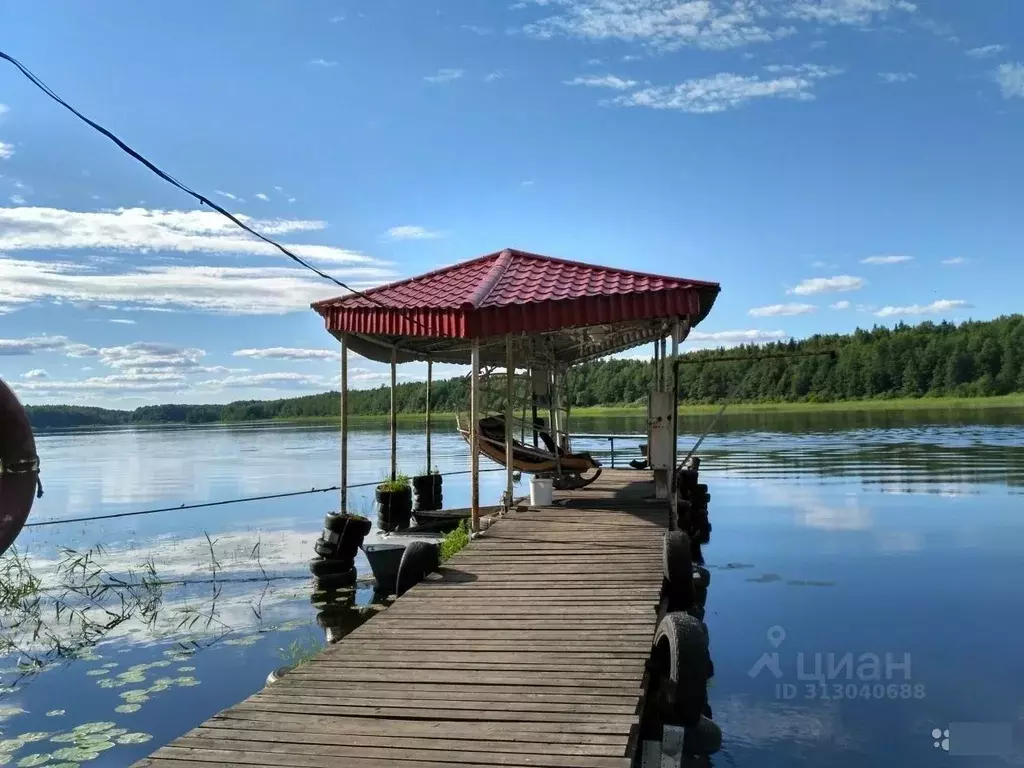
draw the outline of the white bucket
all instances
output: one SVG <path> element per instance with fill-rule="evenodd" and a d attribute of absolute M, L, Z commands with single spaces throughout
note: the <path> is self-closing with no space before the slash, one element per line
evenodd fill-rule
<path fill-rule="evenodd" d="M 537 478 L 535 477 L 530 479 L 530 505 L 535 507 L 538 506 L 550 506 L 553 501 L 553 481 L 549 478 Z"/>

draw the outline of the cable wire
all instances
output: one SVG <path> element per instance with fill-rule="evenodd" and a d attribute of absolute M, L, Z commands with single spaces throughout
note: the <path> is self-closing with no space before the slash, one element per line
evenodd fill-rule
<path fill-rule="evenodd" d="M 227 210 L 204 195 L 195 191 L 156 165 L 131 147 L 109 130 L 87 117 L 64 100 L 23 64 L 0 49 L 0 59 L 6 60 L 14 66 L 34 85 L 53 100 L 98 132 L 113 142 L 124 152 L 142 164 L 159 177 L 175 187 L 228 219 L 243 230 L 275 248 L 289 258 L 320 277 L 329 281 L 357 296 L 383 307 L 397 311 L 405 316 L 407 320 L 427 330 L 426 326 L 401 308 L 386 303 L 352 287 L 307 262 L 280 243 L 249 226 Z"/>

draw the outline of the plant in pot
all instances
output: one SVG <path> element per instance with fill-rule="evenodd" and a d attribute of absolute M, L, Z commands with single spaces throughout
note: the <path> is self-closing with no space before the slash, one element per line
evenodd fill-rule
<path fill-rule="evenodd" d="M 413 477 L 412 482 L 415 498 L 414 512 L 423 511 L 434 511 L 442 508 L 442 485 L 443 479 L 436 466 L 432 471 L 428 466 L 422 474 Z"/>
<path fill-rule="evenodd" d="M 382 530 L 387 532 L 399 529 L 408 528 L 412 511 L 412 489 L 408 476 L 399 473 L 394 479 L 389 478 L 382 481 L 376 488 L 375 495 L 378 506 L 378 527 Z"/>

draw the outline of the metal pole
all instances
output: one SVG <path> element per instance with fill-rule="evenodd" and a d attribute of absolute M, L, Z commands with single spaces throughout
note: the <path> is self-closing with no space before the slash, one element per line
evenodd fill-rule
<path fill-rule="evenodd" d="M 533 446 L 536 449 L 539 445 L 539 439 L 537 426 L 538 410 L 538 398 L 534 378 L 536 371 L 531 367 L 529 379 L 530 381 L 531 403 Z"/>
<path fill-rule="evenodd" d="M 678 426 L 679 410 L 679 370 L 678 361 L 679 345 L 682 338 L 682 325 L 677 317 L 673 326 L 671 351 L 672 355 L 671 371 L 672 401 L 673 408 L 672 415 L 672 459 L 669 480 L 670 504 L 672 521 L 670 527 L 678 529 L 678 502 L 676 486 L 679 430 Z"/>
<path fill-rule="evenodd" d="M 426 430 L 426 470 L 425 474 L 430 474 L 431 470 L 431 395 L 432 373 L 432 359 L 428 355 L 427 364 L 427 374 L 425 404 Z"/>
<path fill-rule="evenodd" d="M 473 339 L 471 350 L 471 369 L 470 415 L 471 481 L 471 527 L 474 532 L 479 531 L 479 422 L 478 406 L 480 357 L 479 340 Z"/>
<path fill-rule="evenodd" d="M 663 335 L 660 341 L 661 357 L 661 367 L 659 373 L 659 391 L 664 391 L 667 384 L 666 367 L 666 340 Z"/>
<path fill-rule="evenodd" d="M 347 387 L 347 344 L 346 337 L 343 333 L 341 337 L 341 365 L 340 388 L 340 408 L 341 454 L 340 458 L 341 466 L 340 512 L 344 515 L 347 511 L 347 482 L 348 468 L 347 464 L 348 444 L 348 415 L 347 402 L 348 398 Z"/>
<path fill-rule="evenodd" d="M 558 449 L 560 446 L 558 439 L 556 416 L 557 415 L 556 408 L 555 394 L 557 382 L 555 368 L 551 367 L 549 375 L 548 402 L 549 410 L 549 427 L 550 433 L 554 440 L 555 448 L 556 474 L 561 475 L 560 453 Z"/>
<path fill-rule="evenodd" d="M 390 474 L 391 480 L 395 480 L 397 476 L 397 419 L 396 400 L 397 346 L 392 347 L 391 366 L 391 387 L 390 410 L 390 431 L 391 453 Z"/>
<path fill-rule="evenodd" d="M 610 440 L 611 460 L 611 468 L 615 469 L 615 438 L 611 436 Z"/>
<path fill-rule="evenodd" d="M 505 342 L 506 350 L 506 388 L 505 431 L 506 488 L 504 509 L 510 510 L 512 505 L 513 483 L 513 446 L 514 442 L 513 425 L 513 390 L 515 366 L 513 351 L 513 336 L 507 333 Z"/>

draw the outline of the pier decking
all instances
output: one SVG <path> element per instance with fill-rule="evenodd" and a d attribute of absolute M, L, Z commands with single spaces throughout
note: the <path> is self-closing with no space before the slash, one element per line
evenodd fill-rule
<path fill-rule="evenodd" d="M 646 501 L 654 493 L 648 472 L 608 470 L 587 490 L 556 494 L 555 506 L 514 511 L 497 522 L 432 577 L 410 590 L 389 608 L 273 685 L 219 714 L 136 765 L 156 768 L 227 766 L 293 766 L 367 768 L 471 768 L 487 766 L 586 766 L 590 768 L 628 768 L 635 749 L 648 660 L 662 584 L 662 536 L 668 526 L 668 504 Z"/>

